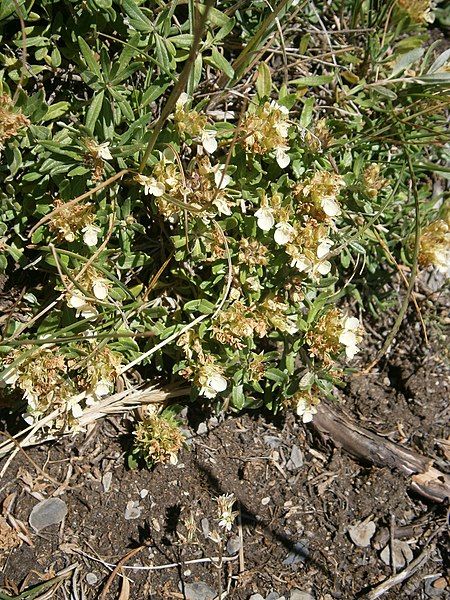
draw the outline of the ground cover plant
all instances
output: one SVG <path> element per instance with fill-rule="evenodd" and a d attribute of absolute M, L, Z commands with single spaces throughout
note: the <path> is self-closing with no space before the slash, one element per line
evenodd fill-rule
<path fill-rule="evenodd" d="M 139 2 L 135 0 L 37 3 L 3 0 L 0 15 L 2 85 L 0 110 L 2 271 L 16 287 L 17 296 L 2 322 L 2 383 L 8 403 L 28 423 L 27 437 L 81 431 L 88 415 L 107 413 L 108 398 L 123 400 L 138 381 L 190 388 L 189 401 L 221 410 L 259 409 L 295 411 L 306 423 L 313 418 L 321 398 L 330 398 L 357 354 L 364 335 L 364 315 L 380 316 L 392 300 L 389 283 L 398 269 L 405 280 L 404 299 L 393 334 L 402 320 L 418 269 L 431 267 L 446 272 L 449 256 L 449 207 L 443 186 L 434 185 L 448 176 L 447 115 L 450 53 L 439 40 L 432 42 L 427 28 L 433 20 L 445 29 L 449 11 L 426 2 L 352 2 L 327 4 L 303 2 Z M 135 456 L 149 462 L 174 459 L 181 443 L 173 411 L 163 401 L 138 428 Z M 9 439 L 2 446 L 4 453 L 12 448 Z"/>

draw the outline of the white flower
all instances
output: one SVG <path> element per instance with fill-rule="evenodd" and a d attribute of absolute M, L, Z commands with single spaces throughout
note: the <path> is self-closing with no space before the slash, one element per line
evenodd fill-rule
<path fill-rule="evenodd" d="M 84 296 L 79 292 L 72 292 L 67 301 L 67 304 L 69 308 L 79 309 L 83 307 L 86 303 L 86 300 Z"/>
<path fill-rule="evenodd" d="M 343 324 L 343 330 L 339 337 L 339 342 L 345 346 L 346 355 L 350 360 L 354 357 L 359 350 L 358 344 L 361 339 L 361 335 L 357 334 L 360 327 L 360 322 L 358 318 L 352 317 L 346 317 Z"/>
<path fill-rule="evenodd" d="M 218 145 L 216 138 L 217 132 L 213 130 L 206 129 L 202 131 L 201 137 L 201 141 L 202 145 L 206 152 L 210 153 L 210 154 L 214 153 L 217 149 Z"/>
<path fill-rule="evenodd" d="M 74 418 L 79 419 L 83 414 L 83 409 L 79 402 L 85 398 L 85 392 L 80 393 L 80 394 L 73 396 L 67 400 L 67 409 L 71 411 Z"/>
<path fill-rule="evenodd" d="M 184 93 L 181 93 L 176 103 L 176 109 L 180 110 L 181 109 L 186 105 L 189 100 L 189 97 L 187 93 L 183 92 Z"/>
<path fill-rule="evenodd" d="M 289 148 L 285 146 L 281 146 L 277 148 L 276 148 L 275 152 L 276 162 L 278 163 L 279 167 L 283 169 L 287 167 L 288 166 L 290 162 L 290 158 L 286 151 Z"/>
<path fill-rule="evenodd" d="M 332 266 L 330 262 L 325 260 L 326 261 L 320 261 L 315 265 L 315 269 L 319 274 L 323 275 L 327 275 L 331 270 Z"/>
<path fill-rule="evenodd" d="M 227 388 L 228 382 L 218 371 L 212 370 L 209 375 L 207 379 L 205 384 L 201 388 L 199 393 L 203 395 L 208 398 L 214 398 L 219 392 L 223 392 Z"/>
<path fill-rule="evenodd" d="M 296 268 L 301 272 L 308 272 L 312 270 L 313 266 L 313 262 L 304 255 L 301 254 L 292 258 L 291 265 Z"/>
<path fill-rule="evenodd" d="M 330 239 L 326 238 L 325 238 L 323 239 L 322 239 L 317 248 L 317 256 L 320 260 L 321 259 L 329 253 L 330 249 L 333 245 L 333 243 Z"/>
<path fill-rule="evenodd" d="M 303 398 L 301 398 L 298 402 L 296 410 L 297 414 L 302 417 L 303 423 L 307 423 L 313 421 L 313 416 L 317 413 L 317 409 L 315 405 Z"/>
<path fill-rule="evenodd" d="M 293 238 L 295 234 L 295 230 L 293 226 L 286 222 L 281 222 L 276 224 L 276 229 L 274 235 L 274 239 L 277 244 L 281 245 L 285 245 L 290 242 Z"/>
<path fill-rule="evenodd" d="M 96 149 L 98 153 L 99 156 L 104 160 L 112 160 L 113 158 L 110 151 L 109 146 L 109 142 L 104 142 L 106 143 L 99 144 Z"/>
<path fill-rule="evenodd" d="M 281 105 L 274 100 L 271 100 L 270 105 L 271 108 L 275 110 L 279 110 L 282 114 L 287 115 L 289 114 L 289 110 L 286 106 L 282 105 Z"/>
<path fill-rule="evenodd" d="M 152 195 L 156 197 L 161 197 L 165 192 L 165 188 L 164 184 L 158 181 L 153 177 L 144 176 L 139 174 L 136 179 L 140 184 L 144 186 L 144 195 Z"/>
<path fill-rule="evenodd" d="M 322 210 L 324 211 L 326 215 L 331 217 L 335 217 L 341 214 L 341 210 L 339 205 L 337 201 L 332 197 L 323 197 L 320 202 Z"/>
<path fill-rule="evenodd" d="M 232 214 L 230 206 L 228 204 L 224 198 L 216 198 L 213 202 L 213 203 L 216 207 L 217 208 L 220 215 L 224 215 L 229 216 Z"/>
<path fill-rule="evenodd" d="M 213 168 L 215 184 L 219 189 L 223 189 L 227 187 L 231 181 L 231 177 L 225 173 L 225 165 L 218 164 Z"/>
<path fill-rule="evenodd" d="M 102 397 L 107 395 L 111 392 L 112 388 L 112 384 L 109 382 L 105 380 L 100 380 L 96 385 L 94 389 L 94 392 L 96 396 Z"/>
<path fill-rule="evenodd" d="M 99 300 L 105 300 L 108 296 L 108 286 L 105 280 L 101 279 L 95 279 L 92 284 L 92 288 L 94 296 Z"/>
<path fill-rule="evenodd" d="M 257 223 L 258 227 L 264 231 L 268 231 L 274 226 L 275 222 L 273 213 L 273 209 L 269 207 L 261 207 L 255 212 L 255 216 L 257 219 Z"/>
<path fill-rule="evenodd" d="M 90 247 L 92 246 L 96 246 L 98 242 L 98 233 L 102 230 L 97 226 L 90 224 L 82 229 L 83 233 L 83 240 L 86 245 Z"/>
<path fill-rule="evenodd" d="M 32 415 L 27 413 L 23 413 L 22 416 L 23 420 L 29 425 L 31 426 L 34 425 L 35 421 L 35 417 Z"/>

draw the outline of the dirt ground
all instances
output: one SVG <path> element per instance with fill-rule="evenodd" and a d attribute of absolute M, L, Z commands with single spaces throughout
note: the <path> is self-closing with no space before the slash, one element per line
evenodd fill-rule
<path fill-rule="evenodd" d="M 380 556 L 384 548 L 401 541 L 404 562 L 409 563 L 421 553 L 430 537 L 431 554 L 425 564 L 402 585 L 395 586 L 382 598 L 450 598 L 450 585 L 447 575 L 449 560 L 445 526 L 448 506 L 430 503 L 409 491 L 407 478 L 389 469 L 363 465 L 315 434 L 313 429 L 298 422 L 292 415 L 278 418 L 251 414 L 203 420 L 188 410 L 185 415 L 187 442 L 177 465 L 160 465 L 153 470 L 127 470 L 125 456 L 130 440 L 131 422 L 125 418 L 107 419 L 88 434 L 31 449 L 15 458 L 0 484 L 0 502 L 13 493 L 12 515 L 27 525 L 33 546 L 24 543 L 4 555 L 0 585 L 13 591 L 34 570 L 26 585 L 40 581 L 38 574 L 51 573 L 78 562 L 75 579 L 65 581 L 52 598 L 99 598 L 111 571 L 101 561 L 115 564 L 134 548 L 145 546 L 125 563 L 134 566 L 179 565 L 158 570 L 127 570 L 130 581 L 129 599 L 214 598 L 219 592 L 219 578 L 228 598 L 247 599 L 258 593 L 269 600 L 281 597 L 307 600 L 364 598 L 373 587 L 393 574 L 393 564 L 385 564 Z M 430 321 L 426 322 L 432 349 L 424 349 L 422 329 L 412 314 L 389 356 L 368 375 L 352 375 L 337 399 L 361 425 L 431 457 L 439 469 L 448 471 L 448 413 L 449 382 L 446 351 L 441 329 Z M 63 524 L 50 526 L 36 534 L 27 524 L 31 511 L 40 499 L 56 495 L 67 504 L 68 512 Z M 217 526 L 217 495 L 234 493 L 240 514 L 221 546 L 207 537 Z M 359 547 L 351 539 L 348 528 L 365 520 L 373 522 L 376 531 L 367 546 Z M 371 334 L 371 344 L 359 361 L 364 364 L 377 350 L 392 324 L 387 320 L 386 330 Z M 222 546 L 224 559 L 221 570 L 209 562 L 188 563 L 192 560 L 219 557 Z M 105 597 L 119 598 L 120 577 L 115 578 Z M 188 530 L 190 517 L 196 525 L 190 540 Z M 37 465 L 57 482 L 44 478 Z"/>

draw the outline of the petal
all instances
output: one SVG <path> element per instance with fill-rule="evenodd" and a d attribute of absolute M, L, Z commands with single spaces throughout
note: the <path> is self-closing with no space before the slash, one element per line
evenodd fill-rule
<path fill-rule="evenodd" d="M 285 152 L 285 150 L 281 148 L 277 148 L 276 151 L 276 162 L 278 163 L 279 167 L 283 169 L 287 167 L 290 163 L 290 159 L 289 155 Z"/>
<path fill-rule="evenodd" d="M 347 358 L 352 359 L 353 359 L 355 355 L 359 352 L 359 348 L 355 345 L 356 346 L 346 346 L 346 354 Z"/>
<path fill-rule="evenodd" d="M 77 403 L 73 403 L 71 406 L 71 410 L 73 417 L 78 419 L 79 418 L 83 415 L 83 410 L 81 406 Z"/>
<path fill-rule="evenodd" d="M 216 133 L 215 131 L 208 130 L 202 133 L 202 145 L 206 152 L 211 154 L 217 150 L 218 145 L 217 141 L 215 137 Z"/>
<path fill-rule="evenodd" d="M 98 235 L 96 230 L 92 228 L 88 228 L 85 232 L 83 236 L 83 240 L 85 244 L 89 247 L 94 246 L 96 246 L 98 242 Z"/>
<path fill-rule="evenodd" d="M 189 97 L 187 93 L 183 92 L 184 93 L 181 93 L 176 103 L 176 108 L 181 108 L 189 101 Z"/>
<path fill-rule="evenodd" d="M 349 347 L 356 346 L 357 342 L 357 340 L 356 336 L 354 332 L 347 330 L 343 330 L 345 331 L 341 333 L 339 337 L 339 342 L 344 345 Z"/>
<path fill-rule="evenodd" d="M 330 262 L 328 261 L 322 261 L 318 263 L 317 267 L 317 271 L 322 275 L 327 275 L 331 270 L 332 266 Z"/>
<path fill-rule="evenodd" d="M 344 329 L 352 331 L 357 330 L 360 326 L 360 322 L 358 318 L 354 317 L 347 317 L 344 323 Z"/>
<path fill-rule="evenodd" d="M 96 385 L 94 389 L 94 393 L 98 396 L 102 397 L 108 395 L 110 392 L 112 387 L 110 383 L 104 380 L 100 380 Z"/>
<path fill-rule="evenodd" d="M 276 225 L 276 230 L 274 234 L 274 239 L 277 244 L 281 245 L 285 245 L 291 241 L 295 230 L 290 224 L 286 223 L 280 223 Z"/>
<path fill-rule="evenodd" d="M 337 216 L 341 214 L 341 210 L 339 205 L 334 199 L 327 197 L 329 198 L 323 198 L 321 202 L 321 206 L 323 210 L 327 216 L 333 217 Z"/>
<path fill-rule="evenodd" d="M 95 281 L 94 282 L 92 288 L 94 296 L 99 300 L 105 300 L 108 296 L 108 287 L 103 281 L 99 280 Z"/>
<path fill-rule="evenodd" d="M 76 309 L 80 308 L 86 304 L 86 301 L 83 295 L 79 294 L 72 294 L 67 301 L 67 305 L 71 308 L 75 308 Z"/>
<path fill-rule="evenodd" d="M 320 259 L 327 255 L 329 253 L 331 246 L 332 248 L 333 243 L 332 241 L 326 238 L 321 241 L 317 248 L 317 257 Z"/>
<path fill-rule="evenodd" d="M 226 379 L 220 374 L 218 373 L 214 373 L 208 380 L 208 385 L 217 392 L 221 392 L 225 390 L 227 387 L 228 383 Z"/>
<path fill-rule="evenodd" d="M 257 217 L 258 221 L 257 220 L 258 227 L 264 231 L 268 231 L 275 225 L 275 220 L 273 215 L 273 211 L 269 208 L 261 208 L 255 212 L 255 216 Z"/>
<path fill-rule="evenodd" d="M 215 172 L 214 177 L 215 182 L 216 186 L 220 189 L 223 189 L 227 187 L 231 181 L 231 177 L 225 173 L 224 174 L 223 169 L 219 169 Z"/>

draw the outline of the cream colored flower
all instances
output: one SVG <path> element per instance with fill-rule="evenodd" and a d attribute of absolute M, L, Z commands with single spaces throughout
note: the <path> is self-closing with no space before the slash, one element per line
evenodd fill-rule
<path fill-rule="evenodd" d="M 90 224 L 82 229 L 83 235 L 83 240 L 86 245 L 90 247 L 97 245 L 98 241 L 98 235 L 101 231 L 100 227 Z"/>
<path fill-rule="evenodd" d="M 144 195 L 152 195 L 156 197 L 161 197 L 165 192 L 165 185 L 153 177 L 145 176 L 140 174 L 136 176 L 136 180 L 139 184 L 144 186 Z"/>
<path fill-rule="evenodd" d="M 214 153 L 217 149 L 218 145 L 216 138 L 217 132 L 213 130 L 208 129 L 204 129 L 201 134 L 201 143 L 206 152 L 210 154 Z"/>
<path fill-rule="evenodd" d="M 109 291 L 107 281 L 103 279 L 99 278 L 92 281 L 92 288 L 94 296 L 99 300 L 105 300 L 108 296 Z"/>
<path fill-rule="evenodd" d="M 217 393 L 225 391 L 228 385 L 227 381 L 219 371 L 215 370 L 214 366 L 206 367 L 206 377 L 203 377 L 204 381 L 200 390 L 200 394 L 208 398 L 212 398 L 216 397 Z"/>
<path fill-rule="evenodd" d="M 359 319 L 352 317 L 346 317 L 343 324 L 343 330 L 339 337 L 339 342 L 345 346 L 346 355 L 349 359 L 353 359 L 354 357 L 359 351 L 358 343 L 362 340 L 361 336 L 359 332 L 360 328 L 360 323 Z"/>
<path fill-rule="evenodd" d="M 331 217 L 335 217 L 341 215 L 341 210 L 339 205 L 335 198 L 331 197 L 324 197 L 320 199 L 320 204 L 322 209 L 327 216 Z"/>
<path fill-rule="evenodd" d="M 280 168 L 284 169 L 285 168 L 290 164 L 290 158 L 286 151 L 290 147 L 282 145 L 284 146 L 278 146 L 275 150 L 275 155 L 276 161 Z"/>
<path fill-rule="evenodd" d="M 214 178 L 216 186 L 220 189 L 223 189 L 227 187 L 231 181 L 231 177 L 225 173 L 225 165 L 217 164 L 212 170 L 214 173 Z"/>
<path fill-rule="evenodd" d="M 302 418 L 302 423 L 307 423 L 312 421 L 315 414 L 317 414 L 317 404 L 319 404 L 319 400 L 312 397 L 303 396 L 299 398 L 296 409 L 297 414 Z"/>
<path fill-rule="evenodd" d="M 268 231 L 274 226 L 275 222 L 274 213 L 273 209 L 268 206 L 263 206 L 255 212 L 255 216 L 257 219 L 257 223 L 258 227 L 264 231 Z"/>
<path fill-rule="evenodd" d="M 295 234 L 295 230 L 293 226 L 286 222 L 281 222 L 276 224 L 276 229 L 274 235 L 274 240 L 277 244 L 281 245 L 285 245 L 290 242 L 291 242 Z"/>
<path fill-rule="evenodd" d="M 101 397 L 106 396 L 111 393 L 113 387 L 112 383 L 105 380 L 100 380 L 96 385 L 94 389 L 94 392 L 96 396 Z"/>

